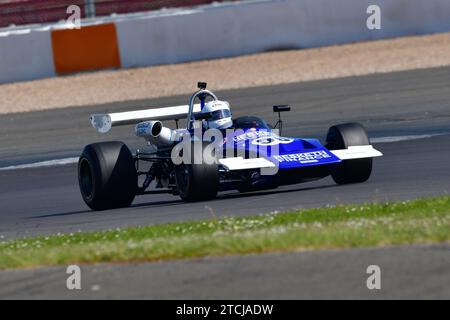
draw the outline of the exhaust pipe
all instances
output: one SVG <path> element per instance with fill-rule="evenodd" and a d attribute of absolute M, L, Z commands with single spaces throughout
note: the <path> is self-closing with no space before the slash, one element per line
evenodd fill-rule
<path fill-rule="evenodd" d="M 177 137 L 176 131 L 169 128 L 163 126 L 162 122 L 158 121 L 146 121 L 140 123 L 136 125 L 135 130 L 136 135 L 145 139 L 147 142 L 157 146 L 169 146 L 177 141 Z"/>

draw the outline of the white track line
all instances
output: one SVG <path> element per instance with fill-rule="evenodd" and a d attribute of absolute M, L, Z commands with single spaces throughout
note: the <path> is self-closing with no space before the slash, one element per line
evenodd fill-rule
<path fill-rule="evenodd" d="M 405 141 L 415 140 L 432 138 L 435 137 L 444 135 L 446 134 L 428 134 L 426 135 L 416 135 L 400 136 L 382 137 L 376 138 L 372 138 L 370 139 L 371 143 L 391 143 Z"/>
<path fill-rule="evenodd" d="M 48 167 L 60 166 L 77 163 L 79 158 L 77 157 L 75 158 L 69 158 L 61 159 L 46 161 L 27 164 L 11 166 L 0 168 L 0 171 L 7 171 L 25 169 L 35 168 Z"/>
<path fill-rule="evenodd" d="M 20 165 L 11 166 L 0 168 L 0 171 L 6 171 L 26 169 L 48 167 L 61 166 L 65 165 L 74 164 L 78 162 L 78 157 L 74 157 L 72 158 L 68 158 L 46 161 L 26 164 Z M 378 143 L 376 144 L 385 143 L 391 143 L 405 141 L 413 140 L 426 139 L 438 136 L 445 135 L 443 134 L 430 134 L 426 135 L 416 135 L 400 136 L 382 137 L 370 139 L 371 143 Z"/>

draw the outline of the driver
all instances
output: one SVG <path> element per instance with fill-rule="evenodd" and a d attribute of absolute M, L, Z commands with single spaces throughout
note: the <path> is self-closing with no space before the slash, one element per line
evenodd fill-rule
<path fill-rule="evenodd" d="M 203 127 L 205 130 L 212 129 L 224 130 L 233 127 L 232 115 L 229 103 L 225 101 L 216 100 L 206 103 L 201 112 L 201 114 L 208 115 L 207 120 L 203 120 Z"/>

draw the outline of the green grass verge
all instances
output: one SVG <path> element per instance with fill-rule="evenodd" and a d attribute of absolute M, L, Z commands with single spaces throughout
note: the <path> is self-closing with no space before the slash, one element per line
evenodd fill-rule
<path fill-rule="evenodd" d="M 338 206 L 240 218 L 236 217 L 211 220 L 168 224 L 91 233 L 81 233 L 24 239 L 0 243 L 0 269 L 23 268 L 41 266 L 111 262 L 149 261 L 223 255 L 289 251 L 308 249 L 363 247 L 423 243 L 449 242 L 450 238 L 450 197 L 436 198 L 392 203 Z"/>

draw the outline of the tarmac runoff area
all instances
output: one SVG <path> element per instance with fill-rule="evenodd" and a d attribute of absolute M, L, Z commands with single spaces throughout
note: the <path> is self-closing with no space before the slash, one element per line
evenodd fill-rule
<path fill-rule="evenodd" d="M 311 49 L 270 52 L 239 57 L 188 63 L 90 73 L 33 81 L 0 85 L 0 114 L 102 104 L 191 94 L 197 81 L 207 81 L 212 90 L 225 90 L 276 85 L 363 75 L 450 66 L 450 33 L 430 35 L 400 38 Z"/>

